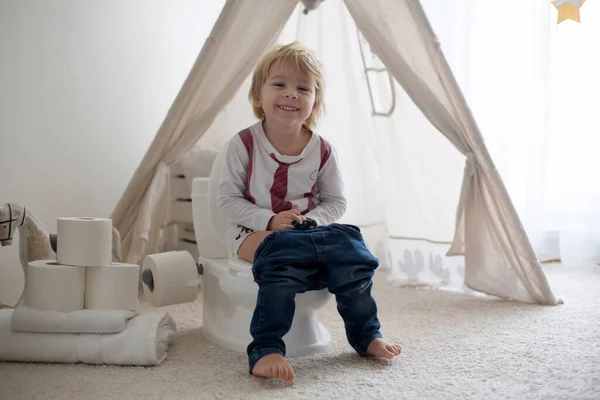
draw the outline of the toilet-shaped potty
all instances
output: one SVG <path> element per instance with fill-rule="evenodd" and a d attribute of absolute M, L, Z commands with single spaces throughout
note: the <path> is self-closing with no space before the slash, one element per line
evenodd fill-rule
<path fill-rule="evenodd" d="M 254 281 L 251 269 L 251 264 L 237 257 L 229 258 L 225 243 L 227 220 L 217 206 L 217 186 L 224 157 L 224 150 L 216 158 L 209 178 L 201 177 L 193 179 L 192 190 L 192 204 L 195 235 L 200 256 L 197 262 L 202 265 L 201 293 L 203 297 L 203 315 L 202 328 L 204 336 L 211 342 L 221 347 L 240 352 L 246 352 L 247 347 L 252 340 L 250 333 L 250 325 L 257 298 L 258 286 Z M 325 352 L 329 349 L 331 342 L 330 332 L 317 320 L 317 311 L 334 297 L 326 288 L 296 295 L 295 303 L 296 307 L 291 329 L 284 337 L 287 357 L 303 356 Z"/>

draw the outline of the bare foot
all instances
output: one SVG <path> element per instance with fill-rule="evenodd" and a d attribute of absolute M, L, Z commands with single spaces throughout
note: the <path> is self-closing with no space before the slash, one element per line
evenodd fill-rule
<path fill-rule="evenodd" d="M 390 359 L 395 357 L 399 355 L 402 350 L 400 346 L 389 342 L 385 340 L 380 338 L 375 338 L 369 345 L 367 351 L 367 355 L 378 357 Z"/>
<path fill-rule="evenodd" d="M 287 384 L 292 386 L 295 382 L 295 374 L 290 364 L 284 357 L 279 354 L 274 353 L 265 356 L 258 360 L 258 361 L 254 366 L 251 373 L 256 376 L 271 378 L 280 378 Z"/>

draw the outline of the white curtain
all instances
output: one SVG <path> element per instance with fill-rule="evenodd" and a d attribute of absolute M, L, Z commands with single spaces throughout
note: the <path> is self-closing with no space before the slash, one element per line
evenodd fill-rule
<path fill-rule="evenodd" d="M 522 180 L 526 174 L 539 175 L 544 152 L 540 146 L 545 134 L 545 72 L 548 54 L 549 8 L 546 0 L 532 0 L 518 10 L 501 2 L 480 2 L 476 0 L 455 0 L 448 2 L 421 0 L 422 5 L 478 125 L 489 150 L 521 219 L 531 235 L 537 232 L 532 229 L 540 220 L 538 214 L 542 193 L 534 189 L 535 179 Z M 453 290 L 472 291 L 464 284 L 465 264 L 464 257 L 446 257 L 454 232 L 454 204 L 460 193 L 463 158 L 458 152 L 448 150 L 439 132 L 429 125 L 405 94 L 401 94 L 402 105 L 391 119 L 377 119 L 379 125 L 394 125 L 400 136 L 387 142 L 387 148 L 394 149 L 387 166 L 396 170 L 388 190 L 388 198 L 399 200 L 388 216 L 392 265 L 395 279 L 413 285 L 425 284 Z"/>
<path fill-rule="evenodd" d="M 370 2 L 358 0 L 346 0 L 350 13 L 376 53 L 426 117 L 466 158 L 466 163 L 457 212 L 456 231 L 449 255 L 465 254 L 464 282 L 470 287 L 486 293 L 527 302 L 536 302 L 544 304 L 557 304 L 555 299 L 502 181 L 489 154 L 477 125 L 439 47 L 439 42 L 419 2 L 409 1 L 386 1 Z"/>
<path fill-rule="evenodd" d="M 456 0 L 445 5 L 443 10 L 437 0 L 422 0 L 426 11 L 484 136 L 487 145 L 540 260 L 560 260 L 565 264 L 600 263 L 600 159 L 597 154 L 600 144 L 598 111 L 600 107 L 600 48 L 596 42 L 600 34 L 600 3 L 588 0 L 581 9 L 582 22 L 578 24 L 569 20 L 557 25 L 557 11 L 549 0 L 531 0 L 516 8 L 507 6 L 502 2 L 481 2 L 474 0 Z"/>
<path fill-rule="evenodd" d="M 569 20 L 559 25 L 555 24 L 556 10 L 551 8 L 552 15 L 548 98 L 550 102 L 548 112 L 549 135 L 546 143 L 547 152 L 544 160 L 543 195 L 541 222 L 538 228 L 541 232 L 538 248 L 541 258 L 559 259 L 568 264 L 600 263 L 600 111 L 600 46 L 598 42 L 600 35 L 600 1 L 586 1 L 581 10 L 581 24 Z"/>

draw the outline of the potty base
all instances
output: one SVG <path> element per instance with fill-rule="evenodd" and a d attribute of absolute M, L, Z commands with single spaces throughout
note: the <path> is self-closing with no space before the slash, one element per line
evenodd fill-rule
<path fill-rule="evenodd" d="M 204 273 L 202 277 L 201 291 L 203 298 L 203 311 L 202 332 L 206 339 L 218 346 L 233 351 L 245 353 L 252 340 L 250 333 L 250 325 L 256 301 L 257 287 L 248 274 L 248 282 L 243 285 L 246 289 L 255 288 L 252 292 L 248 290 L 236 292 L 236 295 L 229 296 L 222 288 L 222 283 L 229 290 L 233 290 L 226 268 L 217 264 L 226 264 L 226 260 L 204 260 Z M 283 338 L 286 345 L 286 356 L 291 357 L 311 355 L 329 351 L 331 344 L 331 336 L 328 330 L 318 320 L 316 311 L 302 308 L 303 302 L 297 300 L 297 307 L 290 330 Z"/>
<path fill-rule="evenodd" d="M 314 320 L 310 325 L 314 328 L 310 331 L 293 321 L 291 330 L 283 337 L 286 348 L 286 357 L 292 358 L 293 357 L 313 355 L 328 352 L 331 347 L 331 336 L 327 328 L 317 321 L 315 314 L 312 318 Z M 214 323 L 214 319 L 210 317 L 211 312 L 203 313 L 202 332 L 205 338 L 212 343 L 222 348 L 238 352 L 245 353 L 252 339 L 249 333 L 250 320 L 248 320 L 248 325 L 247 334 L 240 334 L 233 336 Z M 301 341 L 293 340 L 299 337 L 305 339 Z"/>

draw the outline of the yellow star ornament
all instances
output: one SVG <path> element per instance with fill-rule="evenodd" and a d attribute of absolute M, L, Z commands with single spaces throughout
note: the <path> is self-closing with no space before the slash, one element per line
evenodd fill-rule
<path fill-rule="evenodd" d="M 557 25 L 566 20 L 570 19 L 577 22 L 580 22 L 580 8 L 585 2 L 585 0 L 553 0 L 552 3 L 558 10 L 558 20 Z"/>

